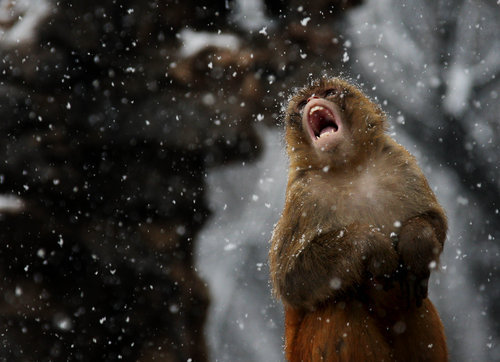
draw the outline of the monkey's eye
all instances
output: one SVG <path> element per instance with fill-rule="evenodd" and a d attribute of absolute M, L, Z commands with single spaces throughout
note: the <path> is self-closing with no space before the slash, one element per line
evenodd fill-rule
<path fill-rule="evenodd" d="M 325 97 L 329 97 L 334 96 L 338 94 L 338 90 L 333 88 L 331 89 L 329 89 L 325 91 L 324 96 Z"/>
<path fill-rule="evenodd" d="M 297 107 L 298 111 L 302 111 L 305 106 L 306 106 L 307 102 L 307 100 L 302 100 L 302 101 L 298 103 Z"/>

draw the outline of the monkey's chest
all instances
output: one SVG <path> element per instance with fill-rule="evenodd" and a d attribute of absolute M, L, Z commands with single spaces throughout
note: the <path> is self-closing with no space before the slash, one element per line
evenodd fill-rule
<path fill-rule="evenodd" d="M 361 178 L 355 182 L 323 185 L 323 193 L 316 193 L 316 202 L 320 213 L 324 213 L 330 217 L 322 221 L 329 224 L 333 222 L 330 226 L 335 228 L 346 226 L 353 223 L 369 224 L 380 228 L 389 232 L 396 228 L 399 222 L 402 222 L 408 218 L 410 212 L 408 209 L 404 191 L 399 185 L 387 183 L 378 182 L 376 178 L 369 175 L 366 177 Z"/>

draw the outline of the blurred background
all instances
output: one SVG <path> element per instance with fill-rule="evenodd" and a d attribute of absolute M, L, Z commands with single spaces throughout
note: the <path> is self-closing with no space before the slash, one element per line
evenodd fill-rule
<path fill-rule="evenodd" d="M 500 250 L 498 241 L 500 232 L 500 2 L 494 0 L 380 1 L 219 0 L 143 1 L 0 0 L 0 359 L 6 361 L 282 361 L 283 319 L 281 305 L 271 298 L 267 262 L 268 240 L 283 206 L 287 172 L 280 115 L 288 96 L 297 88 L 322 75 L 348 77 L 357 83 L 390 114 L 390 134 L 414 153 L 450 219 L 449 235 L 439 271 L 433 274 L 430 295 L 445 324 L 452 361 L 500 361 Z"/>

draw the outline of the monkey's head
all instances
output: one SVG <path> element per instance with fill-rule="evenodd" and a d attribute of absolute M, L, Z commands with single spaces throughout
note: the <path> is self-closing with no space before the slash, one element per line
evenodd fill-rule
<path fill-rule="evenodd" d="M 323 168 L 327 166 L 333 169 L 339 169 L 345 166 L 352 166 L 370 155 L 378 146 L 383 138 L 385 129 L 385 116 L 381 109 L 367 97 L 356 87 L 343 80 L 336 78 L 325 79 L 323 78 L 297 92 L 290 101 L 285 115 L 287 148 L 290 159 L 291 166 L 295 168 Z"/>

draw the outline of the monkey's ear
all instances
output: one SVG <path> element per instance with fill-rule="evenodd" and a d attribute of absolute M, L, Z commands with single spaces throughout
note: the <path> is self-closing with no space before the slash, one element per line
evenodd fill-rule
<path fill-rule="evenodd" d="M 384 112 L 380 111 L 381 112 L 375 111 L 373 115 L 370 117 L 366 118 L 366 128 L 368 132 L 375 132 L 375 133 L 379 132 L 383 133 L 383 132 L 387 131 L 388 125 L 387 121 L 386 120 L 386 115 Z M 378 106 L 376 109 L 379 110 Z"/>
<path fill-rule="evenodd" d="M 373 112 L 375 116 L 370 121 L 370 123 L 374 123 L 375 126 L 381 126 L 385 128 L 387 127 L 387 115 L 379 104 L 372 101 L 373 107 Z"/>
<path fill-rule="evenodd" d="M 301 115 L 297 112 L 292 112 L 288 115 L 287 119 L 288 118 L 290 124 L 296 126 L 301 126 L 302 122 L 301 121 Z"/>

